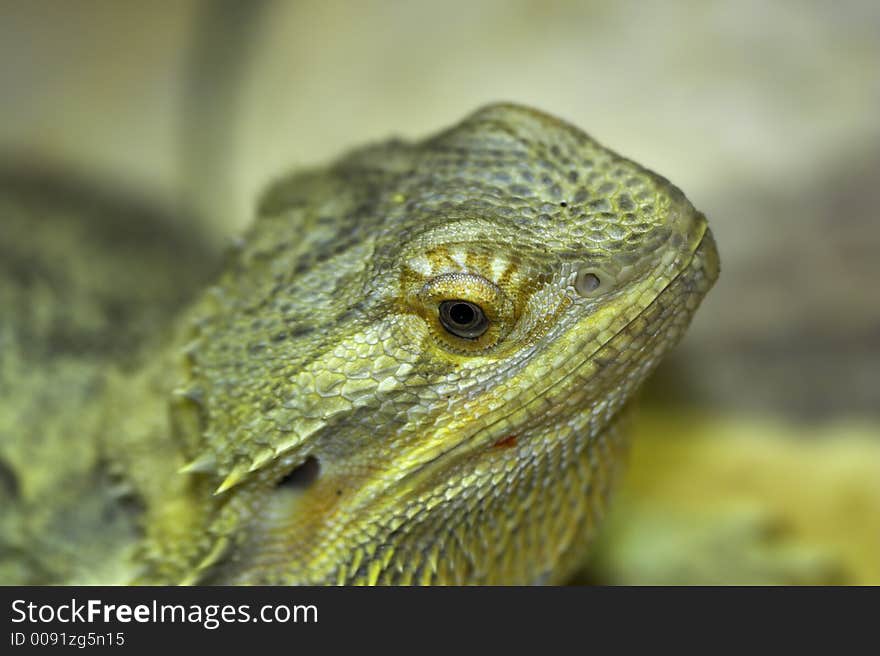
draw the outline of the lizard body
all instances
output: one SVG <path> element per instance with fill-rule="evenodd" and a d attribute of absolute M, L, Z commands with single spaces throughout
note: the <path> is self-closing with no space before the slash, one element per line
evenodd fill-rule
<path fill-rule="evenodd" d="M 452 128 L 418 143 L 391 142 L 358 150 L 329 167 L 280 181 L 264 196 L 258 217 L 220 277 L 178 321 L 170 339 L 138 373 L 111 373 L 95 441 L 140 508 L 135 580 L 148 583 L 325 584 L 551 583 L 564 582 L 582 563 L 612 484 L 624 439 L 625 410 L 635 390 L 682 334 L 718 271 L 717 253 L 705 219 L 670 182 L 596 143 L 578 129 L 540 112 L 513 105 L 492 105 Z"/>

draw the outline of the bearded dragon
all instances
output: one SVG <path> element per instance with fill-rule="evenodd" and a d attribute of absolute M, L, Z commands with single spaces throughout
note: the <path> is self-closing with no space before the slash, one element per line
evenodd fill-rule
<path fill-rule="evenodd" d="M 696 308 L 719 274 L 718 254 L 704 216 L 668 180 L 605 148 L 574 126 L 530 108 L 500 103 L 481 109 L 450 129 L 413 143 L 395 140 L 354 151 L 326 168 L 294 174 L 275 183 L 262 198 L 257 219 L 236 245 L 219 277 L 146 348 L 138 366 L 101 368 L 99 390 L 47 451 L 94 456 L 54 458 L 50 476 L 23 449 L 14 431 L 0 434 L 0 461 L 17 480 L 15 502 L 24 509 L 36 489 L 42 504 L 103 508 L 115 537 L 96 547 L 94 524 L 48 521 L 46 512 L 0 525 L 35 537 L 28 554 L 43 570 L 60 543 L 77 545 L 66 575 L 24 576 L 30 582 L 290 584 L 525 584 L 565 582 L 583 565 L 626 447 L 626 412 L 638 387 L 682 336 Z M 60 486 L 64 466 L 78 467 L 80 485 Z M 100 470 L 106 482 L 82 475 Z"/>

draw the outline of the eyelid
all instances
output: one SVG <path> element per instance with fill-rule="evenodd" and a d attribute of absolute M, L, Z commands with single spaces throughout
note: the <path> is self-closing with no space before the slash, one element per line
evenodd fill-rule
<path fill-rule="evenodd" d="M 490 321 L 501 319 L 505 315 L 512 312 L 512 305 L 501 290 L 493 283 L 480 275 L 465 273 L 447 273 L 435 277 L 425 282 L 418 293 L 418 297 L 426 307 L 435 307 L 444 301 L 459 299 L 479 306 Z"/>

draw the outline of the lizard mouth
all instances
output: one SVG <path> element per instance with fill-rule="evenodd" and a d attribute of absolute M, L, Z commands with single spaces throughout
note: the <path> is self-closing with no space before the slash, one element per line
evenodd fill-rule
<path fill-rule="evenodd" d="M 684 268 L 683 274 L 689 271 L 694 271 L 701 272 L 706 285 L 706 290 L 714 284 L 718 277 L 720 270 L 720 261 L 714 237 L 706 222 L 705 218 L 700 215 L 704 231 L 697 246 L 694 250 L 689 265 Z"/>
<path fill-rule="evenodd" d="M 482 471 L 491 471 L 502 458 L 514 461 L 517 449 L 528 449 L 526 434 L 531 429 L 527 423 L 512 433 L 499 427 L 512 417 L 506 414 L 480 426 L 464 426 L 467 434 L 458 436 L 455 444 L 434 452 L 428 459 L 415 452 L 407 458 L 407 469 L 392 479 L 385 477 L 367 478 L 357 493 L 342 495 L 342 484 L 333 475 L 318 481 L 301 495 L 281 498 L 270 509 L 263 520 L 269 535 L 267 544 L 274 545 L 299 567 L 321 568 L 326 553 L 332 553 L 333 545 L 344 535 L 350 540 L 361 534 L 401 521 L 417 536 L 416 519 L 402 519 L 394 505 L 412 509 L 448 503 L 465 487 L 447 489 L 440 497 L 434 492 L 437 480 L 445 480 L 442 471 L 458 468 L 460 480 L 467 481 Z M 668 339 L 670 346 L 684 330 L 699 301 L 716 280 L 719 272 L 719 260 L 714 238 L 703 216 L 696 213 L 688 226 L 686 251 L 679 253 L 679 265 L 669 281 L 638 315 L 655 312 L 660 314 L 668 299 L 682 297 L 673 316 L 663 329 L 674 335 Z M 566 381 L 558 380 L 531 389 L 531 394 L 561 406 L 567 402 L 559 392 L 559 388 L 581 374 L 589 361 L 599 362 L 610 371 L 616 366 L 613 355 L 603 355 L 602 346 L 569 372 Z M 296 534 L 299 546 L 296 558 L 288 551 L 290 536 Z M 648 368 L 632 378 L 640 378 L 648 373 Z M 276 548 L 266 549 L 268 559 Z M 613 335 L 604 345 L 612 347 Z M 607 412 L 617 414 L 609 403 Z M 499 441 L 499 434 L 510 436 Z M 620 397 L 624 403 L 628 393 Z"/>

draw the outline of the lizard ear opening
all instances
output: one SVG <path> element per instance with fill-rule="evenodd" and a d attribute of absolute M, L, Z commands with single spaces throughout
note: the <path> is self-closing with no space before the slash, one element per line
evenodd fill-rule
<path fill-rule="evenodd" d="M 302 490 L 308 488 L 319 477 L 321 468 L 319 460 L 313 456 L 308 456 L 305 461 L 293 469 L 276 483 L 276 489 L 281 489 Z"/>

